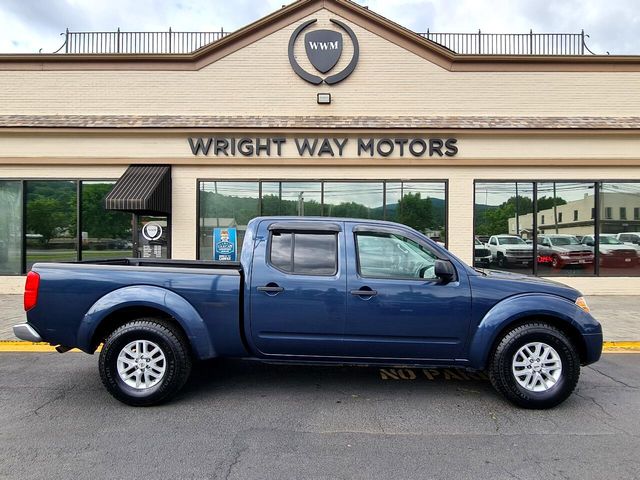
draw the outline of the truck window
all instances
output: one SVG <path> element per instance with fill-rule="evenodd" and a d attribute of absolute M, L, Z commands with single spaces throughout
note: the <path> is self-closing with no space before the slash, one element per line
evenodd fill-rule
<path fill-rule="evenodd" d="M 337 273 L 337 236 L 334 232 L 316 233 L 272 232 L 271 237 L 269 261 L 272 266 L 286 273 L 293 274 L 331 276 Z"/>
<path fill-rule="evenodd" d="M 434 268 L 436 256 L 414 241 L 397 234 L 387 233 L 356 233 L 356 240 L 359 274 L 364 277 L 417 279 L 434 278 Z"/>

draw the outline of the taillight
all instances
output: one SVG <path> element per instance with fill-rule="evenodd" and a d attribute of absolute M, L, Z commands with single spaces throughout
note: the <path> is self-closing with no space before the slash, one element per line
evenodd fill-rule
<path fill-rule="evenodd" d="M 24 295 L 24 310 L 28 311 L 36 306 L 37 302 L 38 292 L 40 277 L 38 273 L 31 271 L 27 274 Z"/>

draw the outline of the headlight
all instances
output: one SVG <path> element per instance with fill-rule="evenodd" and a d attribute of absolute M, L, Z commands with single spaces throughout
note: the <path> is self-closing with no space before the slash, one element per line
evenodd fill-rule
<path fill-rule="evenodd" d="M 579 297 L 575 300 L 575 304 L 580 308 L 586 312 L 588 313 L 590 312 L 590 308 L 588 306 L 586 301 L 584 297 Z"/>

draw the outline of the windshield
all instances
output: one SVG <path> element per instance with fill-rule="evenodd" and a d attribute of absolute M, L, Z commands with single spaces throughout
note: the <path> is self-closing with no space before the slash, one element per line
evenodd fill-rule
<path fill-rule="evenodd" d="M 476 237 L 475 241 L 475 245 L 483 245 L 482 242 L 480 242 Z"/>
<path fill-rule="evenodd" d="M 525 241 L 518 237 L 498 237 L 498 240 L 499 244 L 504 245 L 526 245 Z"/>
<path fill-rule="evenodd" d="M 568 236 L 570 237 L 560 237 L 550 238 L 550 240 L 552 244 L 557 246 L 572 245 L 578 245 L 580 244 L 576 238 L 572 236 Z"/>
<path fill-rule="evenodd" d="M 605 244 L 614 245 L 619 245 L 623 243 L 613 237 L 605 236 L 601 236 L 600 239 L 600 243 L 601 245 Z"/>

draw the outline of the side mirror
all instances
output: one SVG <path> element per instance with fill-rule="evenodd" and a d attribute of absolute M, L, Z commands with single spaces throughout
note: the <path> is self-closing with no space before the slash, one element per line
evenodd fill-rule
<path fill-rule="evenodd" d="M 436 277 L 441 279 L 444 284 L 450 282 L 455 279 L 456 273 L 454 267 L 450 261 L 446 260 L 436 259 L 434 267 L 434 273 Z"/>

